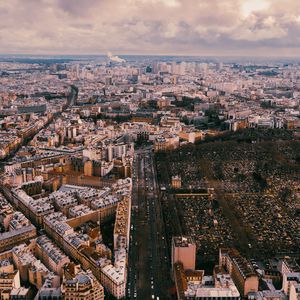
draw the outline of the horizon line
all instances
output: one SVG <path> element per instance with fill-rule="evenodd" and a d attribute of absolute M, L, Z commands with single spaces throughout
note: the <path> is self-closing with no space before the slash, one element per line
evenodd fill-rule
<path fill-rule="evenodd" d="M 236 55 L 218 54 L 170 54 L 140 54 L 142 53 L 136 54 L 130 54 L 114 53 L 114 55 L 127 56 L 147 56 L 152 57 L 159 56 L 164 57 L 162 56 L 177 57 L 213 57 L 236 58 L 266 58 L 270 59 L 275 58 L 289 58 L 300 59 L 300 55 L 297 56 L 293 55 L 258 55 L 246 55 L 240 54 Z M 48 53 L 43 54 L 25 53 L 0 53 L 0 56 L 39 56 L 70 56 L 68 57 L 76 56 L 80 57 L 97 56 L 101 57 L 103 56 L 107 56 L 107 53 L 91 54 L 74 54 L 70 53 L 66 54 L 57 54 L 59 53 L 54 54 Z"/>

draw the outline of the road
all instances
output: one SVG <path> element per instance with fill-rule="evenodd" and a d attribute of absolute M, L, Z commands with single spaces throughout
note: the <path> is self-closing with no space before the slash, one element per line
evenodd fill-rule
<path fill-rule="evenodd" d="M 154 165 L 153 155 L 150 147 L 136 150 L 134 162 L 133 179 L 132 211 L 130 248 L 129 257 L 129 269 L 128 278 L 127 299 L 153 299 L 157 300 L 162 299 L 171 299 L 169 295 L 169 289 L 171 285 L 170 272 L 170 252 L 167 247 L 164 224 L 161 207 L 159 189 L 157 182 Z"/>

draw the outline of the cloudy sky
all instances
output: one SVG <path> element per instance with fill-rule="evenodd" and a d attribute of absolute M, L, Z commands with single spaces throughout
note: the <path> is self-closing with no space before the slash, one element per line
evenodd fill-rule
<path fill-rule="evenodd" d="M 186 55 L 248 55 L 271 56 L 300 56 L 300 0 L 0 0 L 0 53 L 7 54 L 104 54 L 108 51 L 118 54 L 163 54 Z"/>

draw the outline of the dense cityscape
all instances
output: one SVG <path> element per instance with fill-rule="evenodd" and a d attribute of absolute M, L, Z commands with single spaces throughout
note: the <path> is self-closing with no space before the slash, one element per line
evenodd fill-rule
<path fill-rule="evenodd" d="M 294 0 L 6 0 L 0 0 L 0 300 L 300 300 L 300 1 Z"/>
<path fill-rule="evenodd" d="M 3 57 L 0 66 L 1 182 L 0 289 L 2 299 L 238 299 L 298 299 L 300 282 L 300 212 L 299 199 L 300 137 L 300 67 L 298 62 L 267 61 L 260 63 L 203 58 L 116 56 L 111 55 L 95 57 Z"/>

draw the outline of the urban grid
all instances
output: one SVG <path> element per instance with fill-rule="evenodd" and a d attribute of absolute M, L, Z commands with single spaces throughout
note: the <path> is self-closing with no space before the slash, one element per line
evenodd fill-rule
<path fill-rule="evenodd" d="M 272 57 L 205 55 L 178 55 L 94 54 L 32 54 L 20 46 L 18 53 L 6 51 L 0 54 L 0 300 L 101 300 L 105 299 L 172 300 L 300 300 L 300 60 L 293 57 Z M 173 12 L 182 1 L 151 1 L 151 7 L 166 6 L 160 13 Z M 255 4 L 261 14 L 265 8 Z M 300 34 L 299 9 L 297 30 Z M 0 52 L 2 41 L 0 20 Z"/>

